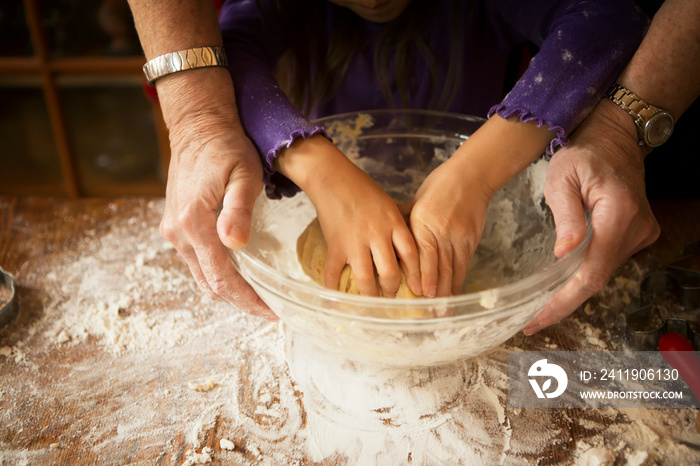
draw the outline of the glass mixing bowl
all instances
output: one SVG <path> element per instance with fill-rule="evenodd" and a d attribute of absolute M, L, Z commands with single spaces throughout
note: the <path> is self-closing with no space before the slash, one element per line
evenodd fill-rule
<path fill-rule="evenodd" d="M 230 252 L 236 268 L 284 323 L 286 330 L 308 339 L 322 351 L 333 352 L 351 360 L 397 367 L 417 367 L 444 364 L 475 356 L 501 344 L 522 329 L 550 299 L 552 294 L 571 278 L 583 261 L 591 236 L 591 226 L 581 245 L 563 258 L 557 259 L 553 253 L 555 230 L 552 216 L 545 203 L 542 192 L 547 162 L 542 160 L 534 163 L 494 196 L 490 205 L 481 241 L 470 264 L 463 294 L 445 298 L 397 299 L 350 295 L 321 287 L 304 274 L 297 259 L 296 240 L 315 215 L 314 207 L 303 193 L 280 200 L 270 200 L 262 193 L 254 209 L 251 240 L 246 248 Z M 371 176 L 398 202 L 410 199 L 430 171 L 446 160 L 485 121 L 474 117 L 430 111 L 380 110 L 343 114 L 324 118 L 317 121 L 346 155 Z M 426 318 L 409 317 L 416 315 L 430 316 Z"/>

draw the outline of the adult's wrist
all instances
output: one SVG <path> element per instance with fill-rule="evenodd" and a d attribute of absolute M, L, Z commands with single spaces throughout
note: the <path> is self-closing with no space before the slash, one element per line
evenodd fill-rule
<path fill-rule="evenodd" d="M 215 46 L 221 46 L 223 42 L 214 5 L 211 0 L 194 0 L 175 2 L 168 0 L 128 0 L 143 49 L 148 60 L 166 53 L 204 45 Z"/>
<path fill-rule="evenodd" d="M 222 46 L 201 46 L 166 53 L 150 60 L 143 66 L 143 71 L 148 85 L 153 86 L 156 81 L 170 75 L 178 73 L 212 67 L 228 67 L 227 57 Z"/>
<path fill-rule="evenodd" d="M 241 129 L 238 114 L 233 84 L 228 70 L 223 68 L 207 68 L 188 73 L 180 73 L 167 76 L 157 81 L 156 86 L 165 123 L 170 131 L 190 127 L 197 123 L 203 124 L 208 121 L 213 124 L 229 124 Z"/>
<path fill-rule="evenodd" d="M 700 16 L 700 3 L 695 0 L 666 0 L 654 16 L 648 31 L 639 48 L 618 78 L 617 82 L 634 92 L 647 102 L 670 112 L 677 121 L 700 94 L 700 80 L 696 79 L 700 71 L 700 33 L 697 27 L 697 20 Z"/>
<path fill-rule="evenodd" d="M 643 160 L 653 149 L 645 145 L 646 146 L 640 146 L 638 141 L 639 137 L 638 131 L 634 121 L 627 112 L 609 100 L 603 99 L 596 107 L 593 112 L 589 115 L 588 119 L 601 125 L 605 130 L 606 134 L 600 134 L 600 138 L 613 133 L 615 142 L 625 147 L 629 153 L 633 153 Z"/>

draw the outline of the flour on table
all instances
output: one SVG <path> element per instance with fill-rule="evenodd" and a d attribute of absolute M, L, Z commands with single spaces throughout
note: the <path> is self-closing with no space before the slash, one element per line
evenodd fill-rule
<path fill-rule="evenodd" d="M 204 464 L 211 463 L 213 458 L 213 450 L 208 447 L 204 447 L 200 453 L 197 453 L 190 450 L 186 454 L 186 459 L 182 466 L 200 465 Z"/>
<path fill-rule="evenodd" d="M 20 363 L 24 361 L 25 357 L 25 353 L 20 347 L 16 346 L 8 347 L 10 346 L 5 346 L 0 348 L 0 356 L 8 358 L 12 358 L 16 363 Z"/>
<path fill-rule="evenodd" d="M 103 464 L 125 464 L 125 451 L 145 451 L 148 458 L 162 458 L 164 464 L 308 464 L 313 461 L 331 464 L 492 464 L 523 465 L 547 461 L 554 445 L 562 453 L 561 464 L 576 464 L 613 457 L 616 464 L 699 464 L 700 440 L 695 429 L 696 410 L 584 409 L 574 418 L 565 410 L 513 409 L 507 406 L 507 352 L 559 344 L 559 339 L 574 341 L 582 349 L 621 349 L 625 340 L 601 333 L 624 325 L 621 310 L 625 291 L 631 298 L 644 271 L 624 270 L 632 281 L 614 280 L 590 303 L 591 311 L 576 314 L 559 323 L 547 341 L 542 335 L 526 339 L 521 335 L 476 358 L 441 367 L 409 370 L 381 370 L 320 353 L 298 336 L 287 336 L 283 325 L 247 316 L 226 303 L 213 303 L 201 295 L 183 262 L 157 232 L 164 203 L 134 203 L 136 212 L 114 213 L 113 224 L 77 246 L 74 255 L 44 253 L 40 267 L 14 274 L 24 291 L 19 319 L 0 333 L 0 365 L 11 365 L 12 377 L 0 381 L 0 438 L 11 439 L 51 416 L 51 442 L 64 450 L 77 451 Z M 0 441 L 0 464 L 44 464 L 50 457 L 51 443 L 31 449 L 5 440 Z M 206 385 L 213 380 L 216 389 L 203 394 L 190 388 L 189 383 Z M 607 324 L 591 324 L 594 317 Z"/>
<path fill-rule="evenodd" d="M 576 462 L 582 466 L 598 466 L 607 465 L 612 466 L 615 462 L 615 453 L 604 447 L 591 447 L 583 451 Z"/>

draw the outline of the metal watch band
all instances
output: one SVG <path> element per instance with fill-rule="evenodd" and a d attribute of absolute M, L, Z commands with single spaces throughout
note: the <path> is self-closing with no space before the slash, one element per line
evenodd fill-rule
<path fill-rule="evenodd" d="M 618 84 L 613 84 L 604 96 L 619 106 L 631 115 L 638 129 L 642 132 L 646 122 L 650 117 L 656 113 L 663 111 L 659 108 L 649 105 L 640 97 L 628 89 Z"/>
<path fill-rule="evenodd" d="M 614 84 L 607 92 L 605 96 L 628 112 L 633 118 L 637 127 L 643 127 L 645 121 L 652 115 L 662 110 L 649 105 L 637 95 L 628 89 L 618 84 Z"/>
<path fill-rule="evenodd" d="M 675 122 L 673 116 L 667 111 L 649 104 L 636 94 L 623 86 L 615 83 L 605 94 L 606 97 L 625 111 L 632 117 L 638 133 L 638 144 L 641 146 L 648 146 L 652 148 L 658 147 L 664 143 L 672 134 Z"/>
<path fill-rule="evenodd" d="M 148 84 L 152 86 L 156 80 L 167 75 L 183 71 L 207 67 L 218 66 L 226 67 L 228 63 L 223 47 L 218 47 L 204 46 L 164 54 L 149 61 L 143 66 L 143 71 Z"/>

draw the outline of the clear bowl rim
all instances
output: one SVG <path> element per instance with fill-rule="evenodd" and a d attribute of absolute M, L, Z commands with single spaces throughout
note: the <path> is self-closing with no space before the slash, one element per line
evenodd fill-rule
<path fill-rule="evenodd" d="M 540 284 L 550 283 L 550 288 L 555 288 L 567 281 L 578 268 L 574 269 L 571 274 L 561 275 L 558 271 L 567 269 L 585 255 L 592 236 L 591 224 L 587 216 L 587 232 L 580 244 L 574 249 L 548 266 L 525 278 L 499 287 L 489 288 L 481 291 L 446 297 L 430 298 L 426 297 L 412 298 L 399 298 L 373 297 L 349 294 L 325 288 L 316 283 L 300 281 L 282 274 L 272 267 L 259 261 L 244 249 L 233 250 L 234 262 L 240 273 L 244 273 L 235 259 L 242 258 L 248 265 L 261 270 L 264 274 L 274 277 L 277 284 L 318 296 L 319 298 L 348 305 L 376 308 L 386 310 L 396 310 L 418 308 L 455 307 L 480 303 L 482 298 L 495 292 L 499 301 L 503 298 L 520 293 L 524 290 L 536 289 L 541 290 Z M 391 318 L 357 315 L 331 309 L 323 309 L 324 313 L 346 317 L 351 316 L 357 320 L 381 322 L 428 322 L 454 320 L 467 317 L 471 318 L 503 311 L 519 304 L 519 302 L 509 302 L 507 307 L 482 308 L 481 312 L 440 317 L 430 319 L 420 318 Z M 291 300 L 274 288 L 256 279 L 260 286 L 286 300 Z"/>
<path fill-rule="evenodd" d="M 313 120 L 312 123 L 315 124 L 321 123 L 325 121 L 351 117 L 351 115 L 366 114 L 376 115 L 399 114 L 412 114 L 426 116 L 434 116 L 445 117 L 449 119 L 454 119 L 465 120 L 482 123 L 487 122 L 486 118 L 466 114 L 449 112 L 437 110 L 407 109 L 375 109 L 373 110 L 367 110 L 353 111 L 336 114 L 318 118 Z"/>
<path fill-rule="evenodd" d="M 578 246 L 564 256 L 556 259 L 553 263 L 527 277 L 505 285 L 475 292 L 446 297 L 432 298 L 425 297 L 411 298 L 391 298 L 354 295 L 326 288 L 314 282 L 305 282 L 286 276 L 272 267 L 258 260 L 244 248 L 228 251 L 239 273 L 245 274 L 238 261 L 244 262 L 268 276 L 274 277 L 276 284 L 317 296 L 321 299 L 353 306 L 371 307 L 386 310 L 398 310 L 414 308 L 424 308 L 453 307 L 478 304 L 484 296 L 496 295 L 498 300 L 533 289 L 542 290 L 540 284 L 549 284 L 549 288 L 555 288 L 564 283 L 574 274 L 582 262 L 592 237 L 592 226 L 590 216 L 586 215 L 586 234 Z M 323 309 L 322 312 L 339 317 L 351 317 L 355 320 L 392 323 L 402 322 L 422 323 L 455 320 L 482 316 L 486 314 L 499 313 L 518 305 L 520 302 L 511 302 L 506 306 L 490 308 L 485 307 L 479 312 L 430 318 L 392 318 L 357 315 L 331 309 Z M 376 109 L 378 110 L 355 111 L 332 115 L 313 120 L 314 125 L 333 119 L 348 118 L 352 115 L 367 113 L 374 115 L 399 114 L 411 114 L 427 116 L 436 116 L 482 123 L 487 119 L 470 115 L 431 110 L 407 109 Z M 268 284 L 255 280 L 268 291 L 286 300 L 290 299 Z M 571 273 L 564 275 L 560 273 L 578 263 Z M 312 311 L 317 310 L 308 306 L 307 310 Z"/>

